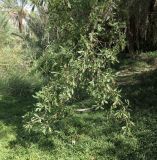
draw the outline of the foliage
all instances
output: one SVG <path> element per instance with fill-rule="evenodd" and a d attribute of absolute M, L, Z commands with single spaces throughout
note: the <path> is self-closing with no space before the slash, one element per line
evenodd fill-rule
<path fill-rule="evenodd" d="M 5 92 L 5 94 L 8 94 L 14 96 L 22 96 L 29 97 L 33 95 L 36 91 L 40 89 L 42 82 L 41 76 L 39 74 L 31 72 L 31 64 L 27 62 L 29 62 L 29 58 L 27 56 L 29 55 L 25 55 L 23 54 L 23 50 L 21 47 L 22 44 L 19 43 L 19 46 L 14 46 L 14 42 L 13 42 L 11 47 L 10 45 L 4 46 L 0 49 L 0 90 Z M 20 42 L 16 39 L 17 41 L 15 42 Z"/>
<path fill-rule="evenodd" d="M 1 48 L 5 46 L 6 45 L 10 44 L 11 40 L 12 40 L 11 37 L 11 32 L 12 34 L 11 28 L 8 22 L 8 20 L 5 14 L 4 14 L 0 12 L 0 46 Z"/>
<path fill-rule="evenodd" d="M 0 106 L 0 159 L 21 160 L 45 159 L 49 160 L 60 159 L 73 159 L 80 160 L 111 159 L 118 160 L 127 159 L 136 160 L 157 159 L 156 151 L 157 147 L 156 139 L 157 117 L 156 107 L 157 97 L 156 59 L 157 55 L 156 52 L 143 53 L 139 55 L 139 50 L 134 59 L 123 57 L 124 62 L 117 63 L 117 56 L 120 51 L 124 49 L 126 44 L 125 39 L 129 39 L 124 34 L 129 28 L 134 37 L 137 46 L 140 39 L 142 49 L 148 48 L 142 44 L 151 44 L 153 39 L 156 35 L 150 36 L 151 40 L 147 43 L 148 37 L 155 28 L 152 15 L 146 16 L 151 1 L 145 1 L 103 0 L 51 0 L 47 1 L 41 0 L 32 0 L 36 5 L 32 9 L 31 15 L 28 20 L 29 30 L 26 35 L 18 34 L 12 34 L 12 26 L 4 14 L 0 14 Z M 6 0 L 10 11 L 14 11 L 17 13 L 22 6 L 16 2 L 22 2 L 24 7 L 26 1 Z M 135 124 L 134 128 L 130 118 L 130 113 Z M 127 106 L 130 105 L 132 110 L 128 113 Z M 122 101 L 122 98 L 129 99 L 129 102 Z M 80 110 L 89 111 L 88 113 L 84 112 L 80 114 Z M 128 26 L 131 22 L 135 23 L 132 27 Z M 142 31 L 146 32 L 148 36 L 142 35 Z M 32 94 L 37 91 L 34 100 Z M 118 73 L 114 72 L 117 68 L 119 64 Z M 31 132 L 28 133 L 23 126 Z M 147 36 L 147 41 L 142 42 Z M 147 23 L 148 18 L 151 25 Z M 132 20 L 128 19 L 133 16 Z"/>
<path fill-rule="evenodd" d="M 26 115 L 27 118 L 31 116 L 31 120 L 24 126 L 28 129 L 40 130 L 46 134 L 55 130 L 58 123 L 68 115 L 70 115 L 69 110 L 71 110 L 76 101 L 77 97 L 81 97 L 80 95 L 83 91 L 86 99 L 91 99 L 92 103 L 91 107 L 98 109 L 102 109 L 110 107 L 112 108 L 112 112 L 116 111 L 116 117 L 127 126 L 122 129 L 128 130 L 130 127 L 130 116 L 127 112 L 115 83 L 115 76 L 112 71 L 112 67 L 117 61 L 116 57 L 119 52 L 125 45 L 125 37 L 122 32 L 124 24 L 118 21 L 116 13 L 117 13 L 117 1 L 107 0 L 109 1 L 85 1 L 69 1 L 69 3 L 65 3 L 60 1 L 49 1 L 49 14 L 50 24 L 54 27 L 49 29 L 51 34 L 55 34 L 56 37 L 51 35 L 52 39 L 52 44 L 48 46 L 39 62 L 39 68 L 42 71 L 43 75 L 48 77 L 48 85 L 44 87 L 41 91 L 37 93 L 35 97 L 38 101 L 35 111 Z M 81 21 L 78 14 L 82 14 L 86 16 Z M 88 7 L 86 11 L 84 9 L 87 5 Z M 79 17 L 74 18 L 75 14 Z M 56 19 L 60 18 L 57 22 Z M 78 11 L 78 5 L 80 6 Z M 57 30 L 55 29 L 57 24 Z M 83 99 L 79 99 L 80 102 Z M 82 90 L 82 92 L 78 91 Z"/>
<path fill-rule="evenodd" d="M 26 0 L 20 0 L 22 1 L 16 0 L 4 0 L 6 1 L 1 1 L 0 8 L 4 11 L 2 12 L 6 12 L 7 13 L 9 18 L 13 20 L 13 24 L 14 24 L 17 29 L 18 27 L 19 32 L 22 33 L 24 29 L 26 29 L 23 22 L 28 18 L 28 13 L 26 9 L 28 4 L 28 1 Z"/>

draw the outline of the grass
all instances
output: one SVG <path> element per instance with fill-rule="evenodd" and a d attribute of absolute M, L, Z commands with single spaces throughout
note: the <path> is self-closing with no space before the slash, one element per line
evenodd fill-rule
<path fill-rule="evenodd" d="M 0 159 L 15 160 L 41 160 L 50 160 L 48 159 L 55 160 L 79 160 L 92 159 L 90 160 L 99 159 L 118 159 L 117 155 L 115 154 L 117 149 L 116 148 L 115 143 L 119 141 L 123 143 L 128 148 L 134 148 L 123 135 L 119 136 L 114 133 L 113 130 L 107 121 L 106 116 L 107 112 L 94 114 L 96 113 L 79 115 L 75 115 L 75 118 L 73 120 L 73 127 L 71 127 L 71 134 L 65 137 L 64 135 L 49 137 L 30 135 L 26 134 L 22 127 L 22 116 L 29 110 L 31 106 L 33 101 L 26 99 L 17 99 L 10 97 L 2 97 L 0 103 L 0 124 L 1 128 L 0 135 Z M 120 148 L 121 152 L 119 156 L 121 156 L 123 148 Z M 110 137 L 113 136 L 113 138 Z"/>
<path fill-rule="evenodd" d="M 125 136 L 121 133 L 117 132 L 117 124 L 110 123 L 108 120 L 108 111 L 101 112 L 74 114 L 66 124 L 67 132 L 55 134 L 51 136 L 44 136 L 33 133 L 29 134 L 23 129 L 23 124 L 24 124 L 22 116 L 33 108 L 35 102 L 30 93 L 26 92 L 20 96 L 17 92 L 10 94 L 8 86 L 12 86 L 11 88 L 19 87 L 20 93 L 24 83 L 24 90 L 29 89 L 27 86 L 31 85 L 31 79 L 29 82 L 27 78 L 19 79 L 10 83 L 12 79 L 8 73 L 12 73 L 9 69 L 0 68 L 1 72 L 1 81 L 6 81 L 6 83 L 0 83 L 0 94 L 0 160 L 157 160 L 157 140 L 156 142 L 157 133 L 157 70 L 144 70 L 145 65 L 142 59 L 137 61 L 131 60 L 132 64 L 138 63 L 141 65 L 136 65 L 136 69 L 141 71 L 136 75 L 133 70 L 129 70 L 133 74 L 125 75 L 126 71 L 121 70 L 122 75 L 119 81 L 124 81 L 125 83 L 119 82 L 123 95 L 130 100 L 130 106 L 132 119 L 135 123 L 135 127 L 133 129 L 133 136 Z M 125 61 L 124 69 L 131 67 L 130 62 Z M 18 72 L 19 68 L 14 67 L 15 73 Z M 5 85 L 9 83 L 11 85 Z"/>
<path fill-rule="evenodd" d="M 57 160 L 97 160 L 106 160 L 110 159 L 117 160 L 125 159 L 136 160 L 140 159 L 145 160 L 147 159 L 156 160 L 157 156 L 156 153 L 157 147 L 156 138 L 157 134 L 156 130 L 157 126 L 157 114 L 153 110 L 153 108 L 149 109 L 140 108 L 136 109 L 136 114 L 134 111 L 132 115 L 136 125 L 134 129 L 134 133 L 137 138 L 131 137 L 127 137 L 122 134 L 115 133 L 116 125 L 111 125 L 107 120 L 107 116 L 108 112 L 100 113 L 89 113 L 77 114 L 72 117 L 72 122 L 69 135 L 56 135 L 48 137 L 33 134 L 29 135 L 23 129 L 22 117 L 26 112 L 32 108 L 33 100 L 29 99 L 19 99 L 11 97 L 1 97 L 0 104 L 0 125 L 1 129 L 0 134 L 0 160 Z"/>

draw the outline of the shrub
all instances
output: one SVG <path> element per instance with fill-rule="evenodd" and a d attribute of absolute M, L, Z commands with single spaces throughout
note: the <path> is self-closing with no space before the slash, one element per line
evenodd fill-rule
<path fill-rule="evenodd" d="M 7 82 L 7 86 L 8 94 L 12 95 L 10 96 L 15 96 L 28 97 L 32 96 L 35 92 L 35 91 L 39 90 L 40 86 L 41 86 L 41 82 L 34 77 L 29 77 L 28 75 L 26 76 L 15 74 L 17 75 L 12 75 L 8 78 Z"/>

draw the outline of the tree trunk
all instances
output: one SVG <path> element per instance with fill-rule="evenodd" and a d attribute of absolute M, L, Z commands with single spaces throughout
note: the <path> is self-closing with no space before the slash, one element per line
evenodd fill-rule
<path fill-rule="evenodd" d="M 142 51 L 152 50 L 156 50 L 157 48 L 157 34 L 155 34 L 157 29 L 157 0 L 132 0 L 130 3 L 129 7 L 129 11 L 127 25 L 127 34 L 128 48 L 129 52 L 134 53 L 135 51 L 144 50 Z"/>

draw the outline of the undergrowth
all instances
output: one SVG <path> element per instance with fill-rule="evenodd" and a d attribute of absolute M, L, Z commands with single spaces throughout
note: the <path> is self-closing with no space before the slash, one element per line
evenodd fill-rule
<path fill-rule="evenodd" d="M 148 160 L 146 159 L 156 160 L 157 156 L 156 152 L 157 148 L 156 138 L 157 134 L 156 130 L 157 126 L 156 105 L 156 72 L 149 72 L 133 77 L 132 80 L 138 79 L 142 82 L 132 85 L 128 84 L 128 85 L 121 86 L 124 93 L 128 93 L 126 96 L 130 101 L 132 107 L 131 110 L 131 114 L 132 118 L 135 123 L 135 127 L 133 129 L 133 136 L 126 136 L 119 132 L 118 124 L 109 122 L 108 117 L 109 111 L 99 112 L 80 113 L 80 114 L 74 112 L 71 117 L 60 124 L 59 128 L 64 128 L 65 132 L 59 132 L 52 135 L 44 136 L 44 135 L 32 132 L 29 135 L 23 128 L 23 117 L 28 111 L 32 110 L 35 101 L 29 93 L 25 94 L 25 83 L 27 87 L 38 84 L 38 78 L 34 81 L 30 80 L 33 76 L 28 78 L 26 72 L 29 70 L 23 69 L 21 73 L 25 75 L 24 82 L 18 77 L 19 73 L 18 67 L 13 65 L 16 64 L 12 57 L 14 55 L 1 55 L 1 60 L 5 56 L 7 56 L 8 61 L 14 61 L 9 69 L 5 70 L 1 66 L 1 79 L 0 88 L 4 88 L 0 90 L 0 160 L 67 160 L 143 160 Z M 17 88 L 16 93 L 11 94 L 10 87 L 12 83 L 12 87 Z M 18 85 L 24 90 L 23 94 L 19 96 Z M 83 107 L 88 107 L 85 102 Z M 13 70 L 17 74 L 11 74 Z M 80 107 L 83 104 L 77 103 Z M 8 79 L 12 80 L 11 84 Z M 16 76 L 20 79 L 16 80 Z M 126 81 L 129 79 L 129 76 Z"/>

